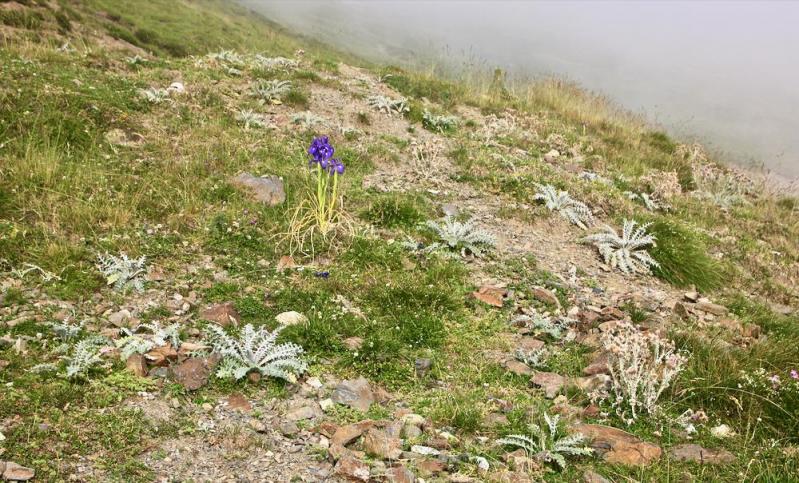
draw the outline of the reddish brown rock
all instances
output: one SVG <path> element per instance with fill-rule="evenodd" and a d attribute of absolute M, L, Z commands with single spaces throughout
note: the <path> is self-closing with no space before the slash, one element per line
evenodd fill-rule
<path fill-rule="evenodd" d="M 342 426 L 335 430 L 331 437 L 331 444 L 338 444 L 345 446 L 358 438 L 366 431 L 374 425 L 374 422 L 370 420 L 366 420 L 358 423 Z"/>
<path fill-rule="evenodd" d="M 550 372 L 546 372 L 536 371 L 530 381 L 535 385 L 541 387 L 544 391 L 547 398 L 552 399 L 556 397 L 561 391 L 563 387 L 567 382 L 566 378 L 558 374 Z"/>
<path fill-rule="evenodd" d="M 614 427 L 592 424 L 578 424 L 572 427 L 572 431 L 581 433 L 591 441 L 591 447 L 595 449 L 597 453 L 602 454 L 604 459 L 610 463 L 634 466 L 642 466 L 650 464 L 661 456 L 662 452 L 661 448 L 654 444 L 643 441 L 631 434 Z"/>
<path fill-rule="evenodd" d="M 371 428 L 365 434 L 363 440 L 363 449 L 370 455 L 382 459 L 393 460 L 398 458 L 402 452 L 401 446 L 401 442 L 399 438 L 391 437 L 384 431 L 379 430 L 375 428 Z"/>
<path fill-rule="evenodd" d="M 170 374 L 173 380 L 189 390 L 195 390 L 207 384 L 210 375 L 218 362 L 218 358 L 212 357 L 204 358 L 194 357 L 188 359 L 181 363 L 170 367 Z"/>
<path fill-rule="evenodd" d="M 517 348 L 528 352 L 532 352 L 541 349 L 545 344 L 544 342 L 533 337 L 525 337 L 520 338 L 517 344 Z"/>
<path fill-rule="evenodd" d="M 227 399 L 227 405 L 229 409 L 246 413 L 249 413 L 252 409 L 250 402 L 242 395 L 238 393 L 234 393 L 229 395 Z"/>
<path fill-rule="evenodd" d="M 554 306 L 560 307 L 560 302 L 555 294 L 551 291 L 547 289 L 543 288 L 534 288 L 532 292 L 532 296 L 537 300 L 543 303 Z"/>
<path fill-rule="evenodd" d="M 334 469 L 335 474 L 350 481 L 369 481 L 370 477 L 370 470 L 368 465 L 351 455 L 344 455 L 338 461 Z"/>
<path fill-rule="evenodd" d="M 224 302 L 226 303 L 216 304 L 208 307 L 200 312 L 200 319 L 207 320 L 213 322 L 223 327 L 233 324 L 236 325 L 240 322 L 240 316 L 232 302 Z"/>
<path fill-rule="evenodd" d="M 417 464 L 417 468 L 420 474 L 424 476 L 429 476 L 437 474 L 443 472 L 446 468 L 445 463 L 439 460 L 435 459 L 425 459 Z"/>
<path fill-rule="evenodd" d="M 147 373 L 147 365 L 144 356 L 141 354 L 133 354 L 129 356 L 126 362 L 126 369 L 133 373 L 135 375 L 139 377 L 146 377 Z"/>
<path fill-rule="evenodd" d="M 387 482 L 396 483 L 412 483 L 416 482 L 416 477 L 409 469 L 404 466 L 396 466 L 388 469 L 385 474 Z"/>
<path fill-rule="evenodd" d="M 515 359 L 510 359 L 503 362 L 503 365 L 506 369 L 514 374 L 522 376 L 531 376 L 534 371 L 528 366 L 522 362 Z"/>

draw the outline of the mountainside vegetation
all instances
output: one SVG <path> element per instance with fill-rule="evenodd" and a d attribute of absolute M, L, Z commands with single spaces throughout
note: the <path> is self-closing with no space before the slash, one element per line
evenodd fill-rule
<path fill-rule="evenodd" d="M 700 144 L 675 139 L 599 96 L 558 78 L 507 82 L 501 72 L 476 72 L 457 81 L 410 69 L 369 63 L 285 30 L 257 14 L 225 0 L 0 0 L 0 475 L 16 481 L 212 481 L 416 481 L 795 481 L 799 472 L 799 216 L 797 200 L 756 174 L 721 164 Z"/>

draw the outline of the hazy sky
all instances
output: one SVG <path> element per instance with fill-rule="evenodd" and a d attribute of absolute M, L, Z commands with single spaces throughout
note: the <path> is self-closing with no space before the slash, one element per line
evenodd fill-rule
<path fill-rule="evenodd" d="M 243 0 L 268 17 L 291 28 L 372 59 L 396 64 L 430 56 L 459 63 L 476 58 L 519 74 L 557 74 L 580 82 L 585 88 L 602 92 L 632 111 L 643 113 L 679 134 L 694 134 L 739 160 L 752 159 L 788 176 L 799 176 L 799 30 L 799 2 L 661 1 L 637 2 L 606 1 L 564 2 L 480 1 L 323 1 Z"/>

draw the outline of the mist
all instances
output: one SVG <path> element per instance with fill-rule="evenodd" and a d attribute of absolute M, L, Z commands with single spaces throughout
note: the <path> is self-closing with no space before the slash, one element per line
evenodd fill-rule
<path fill-rule="evenodd" d="M 726 159 L 740 164 L 761 166 L 788 178 L 799 177 L 799 58 L 799 2 L 644 2 L 382 1 L 301 1 L 243 0 L 246 5 L 290 29 L 318 39 L 370 60 L 398 65 L 451 64 L 452 68 L 477 60 L 485 67 L 498 67 L 515 75 L 538 76 L 553 74 L 573 80 L 656 123 L 682 139 L 698 138 Z"/>

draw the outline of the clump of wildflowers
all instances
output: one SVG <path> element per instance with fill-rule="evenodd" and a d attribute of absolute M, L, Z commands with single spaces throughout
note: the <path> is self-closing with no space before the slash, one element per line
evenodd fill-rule
<path fill-rule="evenodd" d="M 619 415 L 629 424 L 636 420 L 643 413 L 655 414 L 658 409 L 658 399 L 671 382 L 682 370 L 687 360 L 685 356 L 676 351 L 673 343 L 653 333 L 641 331 L 629 322 L 620 320 L 611 330 L 604 333 L 601 340 L 604 350 L 609 353 L 608 365 L 611 378 L 611 388 L 609 392 L 601 389 L 591 394 L 594 400 L 609 400 Z"/>

